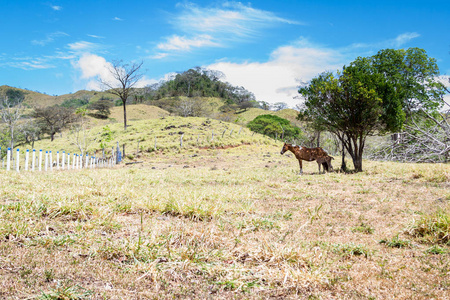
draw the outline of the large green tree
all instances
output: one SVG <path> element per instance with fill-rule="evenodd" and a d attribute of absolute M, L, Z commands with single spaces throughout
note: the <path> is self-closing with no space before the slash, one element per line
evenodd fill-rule
<path fill-rule="evenodd" d="M 415 48 L 405 50 L 388 49 L 382 50 L 372 57 L 358 58 L 348 66 L 344 66 L 342 71 L 335 75 L 331 73 L 324 73 L 313 79 L 308 86 L 302 88 L 298 91 L 306 99 L 299 114 L 299 118 L 305 119 L 336 134 L 352 158 L 355 170 L 362 171 L 362 158 L 367 136 L 377 134 L 389 132 L 395 132 L 401 129 L 408 116 L 421 109 L 434 110 L 439 107 L 439 99 L 442 95 L 442 86 L 436 82 L 436 77 L 439 73 L 435 60 L 427 56 L 424 50 Z"/>

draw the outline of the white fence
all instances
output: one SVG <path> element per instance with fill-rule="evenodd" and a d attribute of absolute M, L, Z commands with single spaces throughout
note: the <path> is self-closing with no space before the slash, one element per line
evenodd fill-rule
<path fill-rule="evenodd" d="M 28 171 L 42 171 L 65 170 L 77 170 L 85 168 L 98 168 L 113 167 L 116 163 L 116 159 L 114 155 L 106 159 L 104 158 L 93 156 L 89 156 L 89 154 L 84 155 L 73 153 L 73 154 L 57 151 L 55 157 L 51 151 L 45 151 L 41 150 L 37 151 L 34 148 L 31 152 L 28 148 L 24 154 L 24 158 L 19 149 L 13 151 L 8 147 L 5 159 L 2 162 L 2 168 L 6 167 L 6 171 L 15 170 L 19 173 L 21 170 Z M 13 152 L 17 152 L 14 159 Z"/>

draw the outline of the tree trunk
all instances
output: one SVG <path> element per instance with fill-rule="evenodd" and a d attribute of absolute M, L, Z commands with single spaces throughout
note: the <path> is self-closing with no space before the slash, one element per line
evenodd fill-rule
<path fill-rule="evenodd" d="M 56 134 L 56 132 L 52 132 L 50 135 L 51 139 L 51 142 L 53 142 L 55 134 Z"/>
<path fill-rule="evenodd" d="M 342 144 L 342 156 L 341 171 L 346 172 L 347 170 L 345 159 L 345 147 L 343 143 Z"/>
<path fill-rule="evenodd" d="M 11 138 L 10 142 L 11 152 L 14 147 L 14 130 L 13 126 L 10 125 L 10 134 Z"/>
<path fill-rule="evenodd" d="M 364 171 L 362 169 L 362 156 L 361 156 L 357 154 L 356 154 L 352 157 L 353 161 L 353 162 L 355 169 L 356 172 L 360 172 Z"/>
<path fill-rule="evenodd" d="M 126 109 L 126 99 L 124 100 L 123 98 L 122 100 L 123 104 L 124 118 L 124 130 L 128 129 L 127 128 L 127 122 Z"/>

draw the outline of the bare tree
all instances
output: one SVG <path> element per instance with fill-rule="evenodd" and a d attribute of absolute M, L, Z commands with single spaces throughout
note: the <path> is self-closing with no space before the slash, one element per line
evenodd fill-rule
<path fill-rule="evenodd" d="M 194 107 L 194 100 L 186 97 L 180 100 L 179 109 L 180 114 L 184 117 L 192 116 L 193 115 Z"/>
<path fill-rule="evenodd" d="M 91 133 L 91 131 L 88 127 L 86 116 L 87 110 L 83 108 L 79 108 L 76 112 L 77 118 L 77 122 L 72 124 L 71 128 L 70 133 L 67 138 L 69 139 L 70 143 L 77 146 L 83 157 L 91 146 L 91 145 L 97 141 L 98 136 Z"/>
<path fill-rule="evenodd" d="M 136 84 L 144 75 L 139 71 L 143 64 L 143 62 L 135 63 L 125 63 L 121 61 L 114 61 L 111 66 L 109 70 L 114 80 L 113 82 L 109 82 L 105 80 L 100 79 L 100 83 L 108 90 L 108 92 L 119 97 L 122 102 L 124 114 L 124 129 L 127 130 L 127 123 L 126 106 L 128 98 L 133 95 L 133 88 Z"/>
<path fill-rule="evenodd" d="M 0 102 L 1 116 L 2 120 L 6 125 L 8 127 L 10 140 L 9 141 L 9 145 L 13 150 L 15 139 L 15 131 L 23 114 L 23 109 L 22 102 L 24 98 L 23 94 L 19 98 L 15 97 L 11 97 L 8 92 L 1 96 Z"/>

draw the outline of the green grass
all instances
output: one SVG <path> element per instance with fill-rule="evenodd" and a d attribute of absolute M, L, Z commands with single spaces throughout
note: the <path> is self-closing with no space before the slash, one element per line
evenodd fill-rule
<path fill-rule="evenodd" d="M 450 206 L 448 206 L 444 209 L 439 209 L 435 212 L 424 215 L 412 225 L 409 231 L 410 234 L 417 237 L 420 237 L 422 241 L 429 243 L 440 244 L 450 244 Z"/>
<path fill-rule="evenodd" d="M 90 146 L 87 150 L 91 153 L 101 150 L 100 145 L 103 141 L 107 153 L 111 152 L 111 147 L 115 147 L 118 141 L 121 148 L 125 143 L 125 154 L 135 159 L 138 148 L 141 153 L 148 153 L 155 152 L 160 153 L 186 151 L 192 151 L 192 155 L 200 148 L 223 148 L 239 146 L 245 144 L 259 144 L 272 145 L 276 144 L 274 140 L 259 134 L 255 134 L 248 129 L 239 125 L 212 119 L 190 117 L 186 118 L 174 117 L 164 117 L 145 120 L 132 121 L 125 132 L 122 123 L 107 124 L 110 134 L 110 142 L 106 141 L 104 137 L 105 129 L 102 125 L 87 129 Z M 75 143 L 73 134 L 66 132 L 62 137 L 58 137 L 52 142 L 48 139 L 44 139 L 35 143 L 35 149 L 51 150 L 54 154 L 58 151 L 64 151 L 68 153 L 80 153 Z M 26 150 L 26 146 L 21 148 L 22 153 Z"/>

